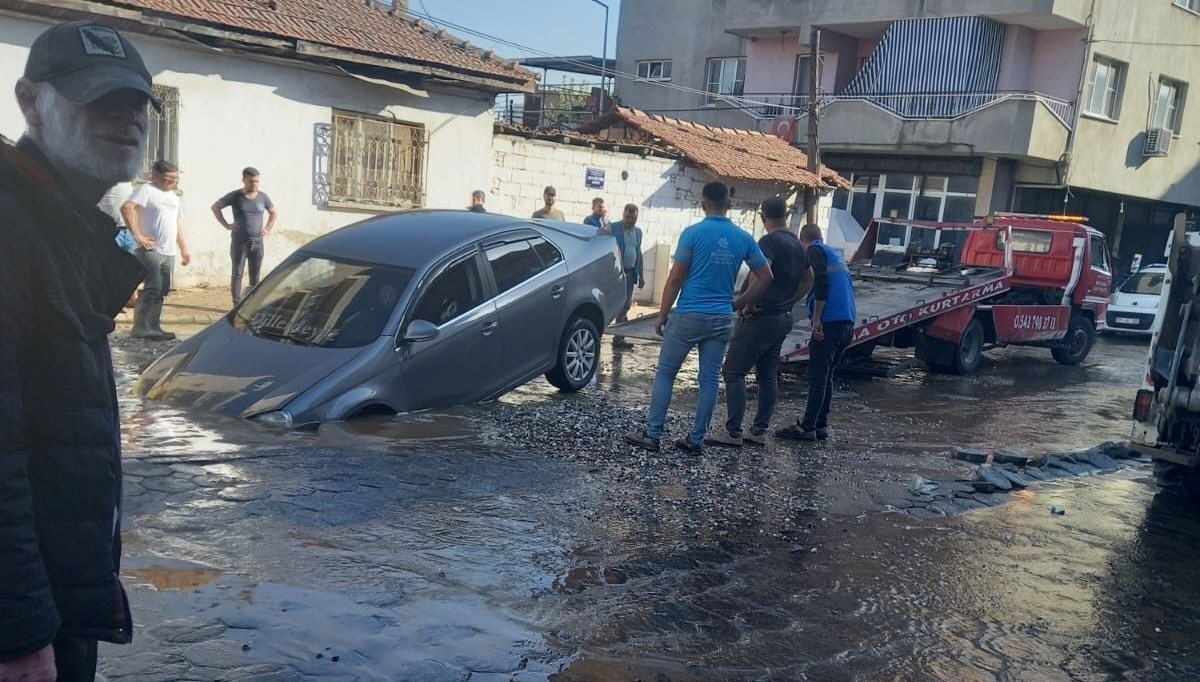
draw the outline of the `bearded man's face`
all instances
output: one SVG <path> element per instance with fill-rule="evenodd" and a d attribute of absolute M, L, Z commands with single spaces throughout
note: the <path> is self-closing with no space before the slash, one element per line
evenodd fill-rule
<path fill-rule="evenodd" d="M 44 83 L 39 90 L 36 104 L 42 124 L 38 132 L 43 150 L 57 166 L 108 185 L 131 180 L 141 171 L 145 151 L 148 126 L 147 96 L 132 90 L 117 90 L 87 105 L 79 105 L 69 102 L 50 85 Z"/>

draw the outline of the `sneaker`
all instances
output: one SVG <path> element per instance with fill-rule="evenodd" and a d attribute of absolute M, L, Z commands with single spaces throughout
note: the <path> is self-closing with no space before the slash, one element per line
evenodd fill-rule
<path fill-rule="evenodd" d="M 652 451 L 656 452 L 660 450 L 660 440 L 649 436 L 644 429 L 625 434 L 625 441 L 630 444 L 636 446 Z"/>
<path fill-rule="evenodd" d="M 794 424 L 776 431 L 775 436 L 780 438 L 805 442 L 815 442 L 819 439 L 817 429 L 808 430 L 802 429 L 798 424 Z"/>
<path fill-rule="evenodd" d="M 702 446 L 691 442 L 689 438 L 685 436 L 676 440 L 675 445 L 676 448 L 688 454 L 695 455 L 701 454 L 703 449 Z"/>
<path fill-rule="evenodd" d="M 743 436 L 734 436 L 723 429 L 714 435 L 706 437 L 705 444 L 729 447 L 741 447 L 743 444 Z"/>
<path fill-rule="evenodd" d="M 743 442 L 759 446 L 764 446 L 768 445 L 767 435 L 765 432 L 760 433 L 752 431 L 743 434 Z"/>
<path fill-rule="evenodd" d="M 612 342 L 612 348 L 619 350 L 634 350 L 634 344 L 622 338 L 623 339 L 614 338 Z"/>
<path fill-rule="evenodd" d="M 816 436 L 817 440 L 824 441 L 829 439 L 830 435 L 828 428 L 816 428 Z"/>

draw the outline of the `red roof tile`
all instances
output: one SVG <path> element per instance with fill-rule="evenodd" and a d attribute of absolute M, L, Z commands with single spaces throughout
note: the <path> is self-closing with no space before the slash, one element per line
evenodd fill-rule
<path fill-rule="evenodd" d="M 807 170 L 808 158 L 805 153 L 776 136 L 756 131 L 714 127 L 653 114 L 630 108 L 618 107 L 604 117 L 586 126 L 584 130 L 599 130 L 620 122 L 639 131 L 654 140 L 658 146 L 673 148 L 685 157 L 721 177 L 740 180 L 786 182 L 806 187 L 825 188 L 837 187 L 850 189 L 848 181 L 826 166 L 821 167 L 821 178 Z"/>
<path fill-rule="evenodd" d="M 100 0 L 106 4 L 136 9 L 162 16 L 169 16 L 212 26 L 284 39 L 305 41 L 375 56 L 435 67 L 514 83 L 519 86 L 526 86 L 534 81 L 535 75 L 513 63 L 485 52 L 454 36 L 406 18 L 402 12 L 392 16 L 383 8 L 363 0 Z"/>

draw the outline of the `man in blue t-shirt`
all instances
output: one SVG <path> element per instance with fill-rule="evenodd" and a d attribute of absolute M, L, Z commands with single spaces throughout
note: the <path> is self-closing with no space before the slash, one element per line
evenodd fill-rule
<path fill-rule="evenodd" d="M 250 288 L 258 284 L 264 255 L 263 240 L 275 226 L 278 216 L 277 210 L 267 193 L 259 190 L 260 172 L 251 166 L 242 170 L 243 187 L 230 192 L 215 202 L 211 209 L 218 222 L 231 233 L 231 260 L 232 264 L 231 291 L 234 306 L 240 303 L 243 271 L 248 264 Z M 230 222 L 224 217 L 223 210 L 231 206 L 234 220 Z"/>
<path fill-rule="evenodd" d="M 754 239 L 726 217 L 730 204 L 729 188 L 721 182 L 711 182 L 703 188 L 701 204 L 707 218 L 687 228 L 681 235 L 664 291 L 655 331 L 663 338 L 646 428 L 626 435 L 627 443 L 658 451 L 677 373 L 693 347 L 699 348 L 699 391 L 694 425 L 690 434 L 676 441 L 676 447 L 695 455 L 701 451 L 717 399 L 721 363 L 732 332 L 734 311 L 755 303 L 773 280 L 770 266 Z M 742 262 L 748 263 L 754 275 L 747 290 L 735 299 L 733 289 Z M 674 305 L 674 314 L 668 316 Z"/>

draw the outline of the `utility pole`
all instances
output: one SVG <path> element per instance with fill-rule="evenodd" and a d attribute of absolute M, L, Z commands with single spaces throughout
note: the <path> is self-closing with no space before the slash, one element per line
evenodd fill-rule
<path fill-rule="evenodd" d="M 807 146 L 808 170 L 820 178 L 819 124 L 818 118 L 819 108 L 818 100 L 820 69 L 820 29 L 813 25 L 810 40 L 809 80 L 808 95 L 808 131 Z M 818 188 L 809 188 L 806 193 L 807 222 L 814 225 L 817 221 L 817 204 L 820 196 Z"/>
<path fill-rule="evenodd" d="M 607 54 L 608 38 L 609 16 L 609 5 L 599 0 L 593 0 L 591 1 L 603 7 L 605 14 L 603 37 L 601 72 L 601 91 L 598 104 L 597 116 L 602 116 L 605 109 L 607 70 Z"/>

